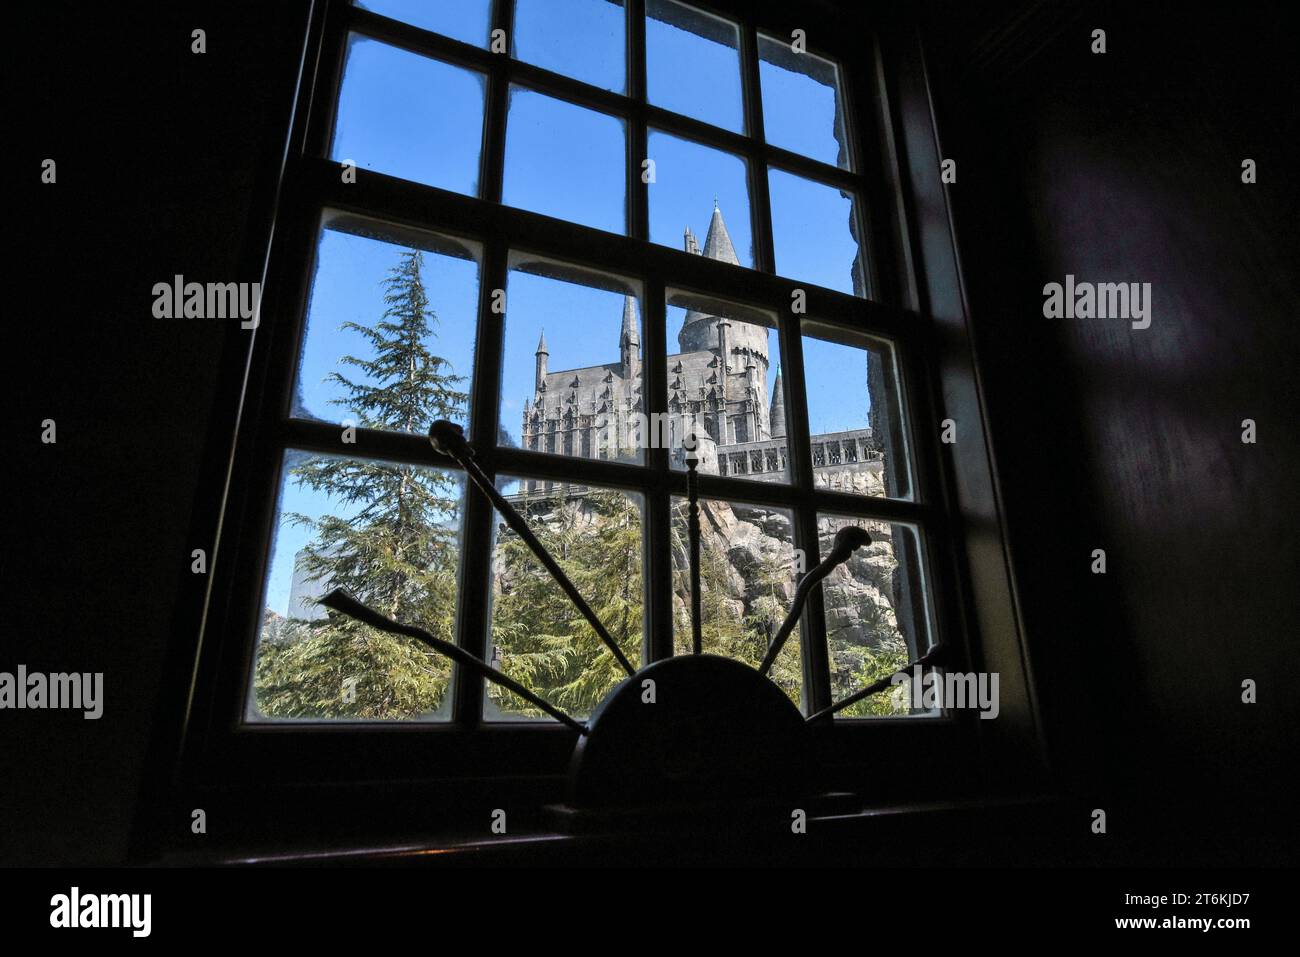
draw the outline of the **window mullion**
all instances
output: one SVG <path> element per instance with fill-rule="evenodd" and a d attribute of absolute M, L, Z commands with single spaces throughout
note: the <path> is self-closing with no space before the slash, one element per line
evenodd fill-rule
<path fill-rule="evenodd" d="M 649 661 L 670 657 L 673 653 L 673 575 L 671 553 L 671 489 L 665 478 L 670 471 L 669 450 L 652 441 L 645 454 L 649 472 L 645 491 L 647 506 L 646 565 L 645 576 Z M 656 437 L 655 415 L 667 415 L 667 369 L 665 285 L 661 276 L 654 275 L 646 277 L 642 307 L 642 321 L 644 343 L 642 393 L 651 424 L 648 435 Z"/>
<path fill-rule="evenodd" d="M 505 243 L 495 236 L 486 243 L 479 287 L 478 324 L 474 362 L 470 439 L 481 447 L 495 446 L 499 424 L 499 398 L 504 317 L 492 310 L 499 300 L 495 291 L 506 289 L 508 253 Z M 462 533 L 462 554 L 456 637 L 459 646 L 483 659 L 490 660 L 490 582 L 492 554 L 493 508 L 486 498 L 467 483 Z M 496 54 L 488 78 L 480 167 L 479 196 L 487 202 L 501 202 L 509 86 L 508 53 Z M 453 720 L 462 727 L 478 727 L 483 717 L 484 679 L 464 668 L 456 667 L 453 694 Z M 513 0 L 493 0 L 492 27 L 509 32 L 513 21 Z M 483 464 L 490 480 L 495 481 L 495 469 L 490 457 Z"/>
<path fill-rule="evenodd" d="M 487 78 L 488 88 L 485 107 L 484 134 L 481 152 L 479 194 L 482 199 L 495 203 L 500 203 L 502 191 L 506 129 L 509 104 L 509 53 L 493 55 L 493 66 Z M 493 0 L 493 28 L 509 31 L 513 17 L 514 0 Z"/>
<path fill-rule="evenodd" d="M 638 240 L 649 240 L 648 184 L 642 178 L 642 164 L 648 156 L 648 137 L 645 106 L 645 41 L 644 0 L 629 0 L 626 7 L 627 41 L 626 47 L 627 87 L 632 108 L 626 120 L 627 153 L 626 176 L 627 203 L 626 226 L 627 235 Z"/>
<path fill-rule="evenodd" d="M 495 444 L 499 426 L 499 400 L 503 330 L 503 317 L 493 311 L 497 289 L 505 289 L 508 255 L 505 243 L 495 238 L 486 244 L 480 285 L 478 334 L 475 349 L 470 437 L 477 447 L 488 450 Z M 462 536 L 462 554 L 457 623 L 457 643 L 482 659 L 490 659 L 489 617 L 493 522 L 493 506 L 467 481 Z M 482 721 L 484 691 L 482 678 L 466 669 L 456 668 L 452 719 L 464 727 L 474 727 Z M 496 480 L 495 464 L 489 454 L 480 463 L 492 481 Z"/>
<path fill-rule="evenodd" d="M 755 269 L 764 272 L 775 272 L 774 253 L 766 162 L 760 147 L 764 140 L 763 114 L 760 88 L 756 29 L 750 19 L 746 18 L 741 24 L 742 91 L 746 121 L 746 134 L 750 139 L 751 148 L 746 152 L 751 204 L 751 220 L 753 227 L 755 246 Z M 779 310 L 784 304 L 777 304 Z"/>

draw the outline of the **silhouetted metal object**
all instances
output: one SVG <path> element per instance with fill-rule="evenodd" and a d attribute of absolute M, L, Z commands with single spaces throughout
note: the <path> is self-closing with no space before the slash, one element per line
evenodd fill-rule
<path fill-rule="evenodd" d="M 691 433 L 682 444 L 686 452 L 685 460 L 687 468 L 689 562 L 691 596 L 692 646 L 694 655 L 702 654 L 702 603 L 700 579 L 700 542 L 701 534 L 698 499 L 698 442 L 695 434 Z"/>
<path fill-rule="evenodd" d="M 657 817 L 696 813 L 703 806 L 723 806 L 732 811 L 759 804 L 782 805 L 785 814 L 813 792 L 810 729 L 792 700 L 775 684 L 741 661 L 708 654 L 676 656 L 647 665 L 608 694 L 590 717 L 588 733 L 577 741 L 570 766 L 570 805 L 585 810 L 649 809 Z"/>
<path fill-rule="evenodd" d="M 767 675 L 818 583 L 871 539 L 867 531 L 851 525 L 838 531 L 828 557 L 800 580 L 788 613 L 757 670 L 737 660 L 702 653 L 698 460 L 695 437 L 691 435 L 686 450 L 693 654 L 657 661 L 636 672 L 571 581 L 508 501 L 478 465 L 460 427 L 442 419 L 429 428 L 433 448 L 455 460 L 541 562 L 628 673 L 604 698 L 585 725 L 474 655 L 423 630 L 391 620 L 342 589 L 333 589 L 320 603 L 383 631 L 415 638 L 494 683 L 508 689 L 579 733 L 570 766 L 571 805 L 555 810 L 572 821 L 614 822 L 651 816 L 698 820 L 701 807 L 725 808 L 730 814 L 745 806 L 803 807 L 814 792 L 812 725 L 891 685 L 892 674 L 805 719 L 791 700 Z M 895 674 L 937 661 L 944 647 L 938 644 Z"/>
<path fill-rule="evenodd" d="M 454 644 L 438 638 L 422 629 L 397 622 L 368 607 L 345 589 L 335 588 L 318 600 L 321 605 L 344 614 L 381 631 L 410 637 L 420 641 L 485 678 L 512 691 L 558 720 L 582 734 L 586 734 L 586 727 L 510 677 L 492 667 L 471 653 Z"/>
<path fill-rule="evenodd" d="M 837 566 L 848 560 L 854 550 L 871 543 L 870 535 L 862 528 L 855 526 L 848 526 L 837 531 L 829 556 L 800 580 L 789 612 L 772 641 L 758 670 L 760 674 L 766 675 L 796 625 L 811 591 Z"/>
<path fill-rule="evenodd" d="M 627 674 L 632 675 L 635 670 L 619 647 L 562 569 L 528 527 L 526 523 L 478 465 L 459 425 L 446 420 L 438 420 L 430 427 L 429 436 L 433 447 L 461 465 L 479 490 L 489 499 L 509 526 L 528 546 L 610 650 Z"/>

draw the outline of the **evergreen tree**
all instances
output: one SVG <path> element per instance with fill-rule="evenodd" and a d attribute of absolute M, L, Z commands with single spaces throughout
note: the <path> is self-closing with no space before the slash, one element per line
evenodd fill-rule
<path fill-rule="evenodd" d="M 503 528 L 496 550 L 497 577 L 493 596 L 492 637 L 497 666 L 562 709 L 577 716 L 586 716 L 626 674 L 613 655 L 520 539 Z M 536 535 L 549 550 L 631 662 L 641 659 L 643 609 L 641 515 L 635 499 L 614 490 L 590 489 L 580 498 L 567 500 L 560 493 L 548 493 L 518 505 Z M 537 716 L 541 712 L 504 690 L 491 685 L 488 698 L 504 712 Z"/>
<path fill-rule="evenodd" d="M 300 486 L 324 493 L 356 509 L 351 516 L 310 517 L 292 512 L 285 519 L 310 528 L 315 534 L 302 559 L 305 570 L 330 587 L 344 587 L 386 615 L 451 641 L 456 600 L 457 530 L 461 481 L 449 473 L 406 464 L 312 455 L 292 466 L 289 472 Z M 414 717 L 434 709 L 445 696 L 451 664 L 417 642 L 375 631 L 341 615 L 311 629 L 311 637 L 296 643 L 262 648 L 257 670 L 257 698 L 262 712 L 271 716 L 388 718 Z M 332 402 L 355 414 L 359 427 L 421 433 L 433 419 L 461 419 L 467 398 L 449 361 L 430 352 L 428 343 L 437 320 L 421 278 L 422 252 L 405 250 L 384 283 L 384 314 L 372 327 L 349 321 L 342 328 L 361 334 L 373 348 L 373 358 L 343 357 L 340 362 L 363 373 L 355 380 L 335 371 L 329 377 L 345 394 Z"/>

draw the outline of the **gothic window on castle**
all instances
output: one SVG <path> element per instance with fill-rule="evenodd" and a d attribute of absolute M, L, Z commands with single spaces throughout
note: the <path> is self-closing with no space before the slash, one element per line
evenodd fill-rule
<path fill-rule="evenodd" d="M 484 659 L 574 714 L 588 714 L 618 676 L 588 628 L 453 461 L 429 446 L 427 427 L 441 417 L 463 424 L 478 464 L 518 505 L 635 663 L 669 657 L 689 643 L 690 582 L 684 567 L 685 436 L 701 438 L 697 471 L 704 504 L 702 584 L 704 649 L 757 664 L 803 573 L 827 555 L 837 529 L 859 523 L 873 542 L 827 578 L 774 669 L 778 684 L 809 715 L 939 640 L 963 641 L 958 570 L 952 471 L 979 457 L 978 403 L 963 405 L 962 447 L 940 468 L 938 396 L 966 388 L 932 350 L 946 346 L 914 299 L 912 209 L 893 184 L 918 174 L 899 165 L 881 128 L 908 139 L 919 126 L 876 113 L 891 108 L 871 37 L 854 15 L 808 14 L 806 23 L 768 22 L 773 6 L 714 0 L 707 11 L 680 0 L 564 0 L 479 0 L 451 3 L 324 0 L 317 13 L 276 216 L 262 324 L 254 336 L 229 502 L 210 611 L 213 634 L 233 635 L 199 662 L 213 752 L 290 762 L 310 722 L 371 722 L 332 739 L 351 768 L 377 768 L 369 742 L 398 770 L 416 738 L 386 731 L 394 721 L 416 722 L 432 775 L 561 774 L 567 752 L 528 708 L 429 651 L 314 612 L 314 600 L 333 584 Z M 936 718 L 887 695 L 841 716 L 828 740 L 851 764 L 864 717 Z M 238 735 L 232 726 L 295 719 L 294 735 Z"/>

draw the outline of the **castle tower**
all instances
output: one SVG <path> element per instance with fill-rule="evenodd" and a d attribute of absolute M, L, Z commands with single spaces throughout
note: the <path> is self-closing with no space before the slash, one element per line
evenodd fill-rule
<path fill-rule="evenodd" d="M 639 325 L 635 299 L 628 294 L 625 299 L 622 326 L 620 337 L 620 354 L 623 379 L 630 383 L 640 377 L 640 350 Z"/>
<path fill-rule="evenodd" d="M 786 436 L 785 414 L 783 396 L 783 380 L 780 365 L 778 365 L 769 412 L 770 434 L 772 438 L 781 438 Z"/>
<path fill-rule="evenodd" d="M 730 356 L 736 352 L 756 357 L 765 383 L 768 360 L 767 353 L 767 329 L 737 320 L 727 334 L 729 354 L 726 361 L 734 368 L 744 369 L 748 360 L 735 361 Z M 718 335 L 717 318 L 693 309 L 688 311 L 678 338 L 681 352 L 712 351 L 719 354 L 721 346 Z M 686 250 L 712 259 L 739 265 L 734 246 L 719 208 L 715 203 L 702 251 L 688 227 L 686 231 Z"/>
<path fill-rule="evenodd" d="M 535 390 L 542 390 L 547 375 L 549 354 L 543 330 L 535 354 Z"/>

